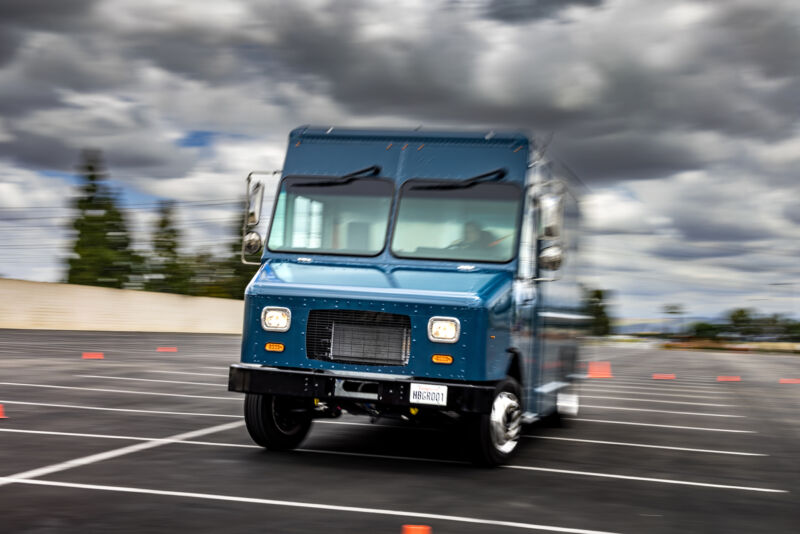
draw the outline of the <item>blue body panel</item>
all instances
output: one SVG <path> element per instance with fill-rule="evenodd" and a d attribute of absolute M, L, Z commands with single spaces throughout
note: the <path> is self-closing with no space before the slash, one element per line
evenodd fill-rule
<path fill-rule="evenodd" d="M 511 273 L 502 270 L 466 273 L 450 270 L 395 267 L 302 264 L 285 261 L 271 261 L 264 264 L 248 288 L 245 306 L 245 322 L 242 355 L 242 362 L 298 368 L 345 370 L 361 372 L 375 372 L 454 380 L 481 381 L 503 378 L 502 362 L 495 363 L 485 356 L 499 346 L 501 359 L 508 360 L 504 353 L 510 324 L 493 324 L 494 340 L 488 337 L 489 322 L 487 315 L 489 309 L 511 291 Z M 365 310 L 410 315 L 412 330 L 410 362 L 403 367 L 347 364 L 308 359 L 305 355 L 305 328 L 308 312 L 313 309 L 342 309 Z M 461 335 L 457 344 L 432 343 L 427 336 L 427 322 L 431 316 L 454 316 L 461 321 Z M 280 306 L 292 309 L 292 322 L 290 330 L 284 333 L 263 331 L 260 324 L 260 311 L 265 306 Z M 432 354 L 448 354 L 454 357 L 453 365 L 439 365 L 431 362 Z M 263 347 L 268 342 L 283 343 L 287 349 L 282 353 L 267 353 Z"/>
<path fill-rule="evenodd" d="M 265 249 L 260 269 L 246 290 L 244 328 L 241 362 L 288 368 L 378 373 L 455 381 L 484 382 L 500 380 L 506 376 L 514 353 L 518 356 L 526 410 L 536 410 L 539 403 L 536 391 L 544 372 L 537 330 L 542 325 L 538 314 L 544 302 L 533 281 L 521 285 L 516 281 L 517 257 L 504 264 L 473 262 L 466 270 L 461 262 L 396 258 L 386 245 L 376 257 L 365 257 L 305 254 L 275 253 Z M 292 131 L 282 176 L 300 175 L 341 176 L 366 167 L 381 166 L 380 176 L 394 181 L 396 192 L 407 179 L 421 178 L 462 180 L 501 168 L 506 169 L 505 183 L 516 183 L 524 193 L 530 146 L 526 136 L 516 133 L 491 133 L 318 129 L 303 127 Z M 401 366 L 359 365 L 306 358 L 305 326 L 311 309 L 353 309 L 410 315 L 412 334 L 409 363 Z M 430 342 L 427 335 L 428 319 L 437 315 L 458 317 L 462 325 L 459 342 L 452 344 Z M 264 306 L 280 306 L 292 309 L 291 328 L 286 332 L 267 332 L 261 328 L 260 313 Z M 455 359 L 451 365 L 433 364 L 432 354 L 449 354 Z M 263 346 L 269 342 L 285 344 L 284 352 L 267 352 Z M 393 231 L 395 200 L 387 234 Z M 578 302 L 569 295 L 574 308 Z"/>

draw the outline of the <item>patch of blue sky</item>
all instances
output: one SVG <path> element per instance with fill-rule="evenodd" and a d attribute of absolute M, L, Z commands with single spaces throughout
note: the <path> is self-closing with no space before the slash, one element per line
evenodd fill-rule
<path fill-rule="evenodd" d="M 161 201 L 166 200 L 162 197 L 143 192 L 142 191 L 132 187 L 126 187 L 121 191 L 120 200 L 120 204 L 125 208 L 151 209 L 155 209 Z"/>
<path fill-rule="evenodd" d="M 202 130 L 193 130 L 188 132 L 175 143 L 181 147 L 191 147 L 202 148 L 212 146 L 214 139 L 218 134 L 217 132 Z"/>
<path fill-rule="evenodd" d="M 162 197 L 143 192 L 135 187 L 125 183 L 113 179 L 113 176 L 109 176 L 109 179 L 106 183 L 117 196 L 122 208 L 155 209 L 161 201 L 166 200 Z M 77 172 L 70 172 L 46 170 L 47 171 L 39 171 L 39 175 L 49 178 L 61 180 L 72 186 L 81 186 L 85 183 L 83 177 Z M 79 191 L 76 188 L 75 193 Z"/>

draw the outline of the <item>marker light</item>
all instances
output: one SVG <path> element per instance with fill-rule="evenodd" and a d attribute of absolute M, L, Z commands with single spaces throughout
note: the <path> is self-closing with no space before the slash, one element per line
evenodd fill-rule
<path fill-rule="evenodd" d="M 453 357 L 449 355 L 439 354 L 433 354 L 432 359 L 433 363 L 442 364 L 452 364 L 453 360 Z"/>
<path fill-rule="evenodd" d="M 460 331 L 460 323 L 458 319 L 450 317 L 431 317 L 428 323 L 428 339 L 434 342 L 453 343 L 458 342 Z"/>
<path fill-rule="evenodd" d="M 284 332 L 289 329 L 291 322 L 291 313 L 288 308 L 276 307 L 265 307 L 262 311 L 261 317 L 262 327 L 264 330 L 278 332 Z"/>
<path fill-rule="evenodd" d="M 284 344 L 280 343 L 279 343 L 270 342 L 265 344 L 265 349 L 266 351 L 275 352 L 283 352 L 284 348 Z"/>

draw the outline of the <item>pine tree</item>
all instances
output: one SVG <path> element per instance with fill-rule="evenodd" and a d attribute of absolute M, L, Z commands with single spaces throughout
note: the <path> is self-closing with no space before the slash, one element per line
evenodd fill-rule
<path fill-rule="evenodd" d="M 174 202 L 165 201 L 160 203 L 158 212 L 159 218 L 155 226 L 152 238 L 152 252 L 149 257 L 149 271 L 146 277 L 145 289 L 149 291 L 167 292 L 183 294 L 190 294 L 190 284 L 192 277 L 192 270 L 189 264 L 189 260 L 180 254 L 178 250 L 180 235 L 174 220 Z"/>
<path fill-rule="evenodd" d="M 117 199 L 106 182 L 107 175 L 104 171 L 101 151 L 85 150 L 82 155 L 82 161 L 79 169 L 85 181 L 82 190 L 82 195 L 75 200 L 75 208 L 80 212 L 72 224 L 77 233 L 72 254 L 68 261 L 67 283 L 120 288 L 127 287 L 141 260 L 131 249 L 131 241 L 124 215 L 117 206 Z"/>
<path fill-rule="evenodd" d="M 591 318 L 590 331 L 593 336 L 603 336 L 608 335 L 612 332 L 611 324 L 611 320 L 606 311 L 606 304 L 609 294 L 608 290 L 596 289 L 585 290 L 585 311 Z"/>

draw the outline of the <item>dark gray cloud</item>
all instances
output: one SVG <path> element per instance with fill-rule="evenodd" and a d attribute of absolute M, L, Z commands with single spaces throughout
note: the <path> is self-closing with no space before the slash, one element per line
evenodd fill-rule
<path fill-rule="evenodd" d="M 482 36 L 455 20 L 444 18 L 421 40 L 411 35 L 407 37 L 391 36 L 374 45 L 364 42 L 360 37 L 361 28 L 351 9 L 354 2 L 336 2 L 323 9 L 323 15 L 310 13 L 306 7 L 291 3 L 276 13 L 271 7 L 258 10 L 262 16 L 270 20 L 275 39 L 263 52 L 264 56 L 279 61 L 287 72 L 302 78 L 311 75 L 338 101 L 359 114 L 396 112 L 416 116 L 424 116 L 438 112 L 441 119 L 453 117 L 456 107 L 468 112 L 470 107 L 463 105 L 470 97 L 474 66 L 471 51 L 485 42 Z"/>
<path fill-rule="evenodd" d="M 615 182 L 631 179 L 644 179 L 661 178 L 677 172 L 703 167 L 704 159 L 702 153 L 687 144 L 678 136 L 666 136 L 657 132 L 648 133 L 644 131 L 627 130 L 607 135 L 564 138 L 560 135 L 554 141 L 552 151 L 558 158 L 568 162 L 579 176 L 587 177 L 593 184 Z"/>
<path fill-rule="evenodd" d="M 746 255 L 733 256 L 715 261 L 715 267 L 721 267 L 744 273 L 776 273 L 771 276 L 780 280 L 788 278 L 793 279 L 800 275 L 800 269 L 797 268 L 795 260 L 787 255 L 777 255 L 758 253 Z"/>
<path fill-rule="evenodd" d="M 0 67 L 7 63 L 14 56 L 23 36 L 23 32 L 16 28 L 0 25 Z"/>
<path fill-rule="evenodd" d="M 675 226 L 684 236 L 689 241 L 743 242 L 763 239 L 769 235 L 765 229 L 756 224 L 748 223 L 743 219 L 738 219 L 726 213 L 726 220 L 715 219 L 712 213 L 698 213 L 690 215 L 685 214 L 676 218 Z"/>
<path fill-rule="evenodd" d="M 232 86 L 243 80 L 262 79 L 266 85 L 290 79 L 312 92 L 327 95 L 356 116 L 393 115 L 407 118 L 409 123 L 437 122 L 532 128 L 540 133 L 558 132 L 552 149 L 588 179 L 597 182 L 660 177 L 682 170 L 702 168 L 713 158 L 685 138 L 693 131 L 712 131 L 736 138 L 756 137 L 772 141 L 787 135 L 795 128 L 795 111 L 800 105 L 800 83 L 796 78 L 798 32 L 792 32 L 791 6 L 780 4 L 712 10 L 704 31 L 680 36 L 683 55 L 667 65 L 652 64 L 635 46 L 644 38 L 634 19 L 620 38 L 628 42 L 628 49 L 613 49 L 607 39 L 599 39 L 595 47 L 576 47 L 563 38 L 584 31 L 591 18 L 580 19 L 546 43 L 522 39 L 509 49 L 510 58 L 500 56 L 493 71 L 477 59 L 491 45 L 491 35 L 474 25 L 477 16 L 528 24 L 535 34 L 537 21 L 571 5 L 601 7 L 600 0 L 493 1 L 476 11 L 441 4 L 416 20 L 414 31 L 366 38 L 364 22 L 371 9 L 356 1 L 333 2 L 320 7 L 301 4 L 248 4 L 251 28 L 208 29 L 178 16 L 171 26 L 142 24 L 140 29 L 105 27 L 92 9 L 95 2 L 84 1 L 44 13 L 33 4 L 17 0 L 7 6 L 7 25 L 18 30 L 45 28 L 69 38 L 69 46 L 55 46 L 40 55 L 27 58 L 21 72 L 0 73 L 0 86 L 17 77 L 31 92 L 6 91 L 0 109 L 16 115 L 38 107 L 58 105 L 57 88 L 86 91 L 122 88 L 134 82 L 139 61 L 212 86 Z M 584 83 L 580 76 L 559 85 L 557 77 L 575 62 L 587 63 L 597 77 L 595 95 L 574 107 L 559 104 L 563 92 Z M 789 76 L 783 83 L 754 88 L 742 82 L 739 69 L 751 65 L 767 76 Z M 494 94 L 479 86 L 488 77 L 497 77 Z M 743 44 L 742 31 L 757 44 Z M 94 29 L 86 34 L 74 30 L 80 26 Z M 529 61 L 512 60 L 529 55 Z"/>
<path fill-rule="evenodd" d="M 797 11 L 791 12 L 792 2 L 782 2 L 777 5 L 764 2 L 734 5 L 717 11 L 712 28 L 713 32 L 715 25 L 720 31 L 718 40 L 709 44 L 712 53 L 720 58 L 755 67 L 766 76 L 773 78 L 784 78 L 788 75 L 800 75 L 800 58 L 796 52 L 800 47 L 800 21 L 797 17 Z"/>
<path fill-rule="evenodd" d="M 56 2 L 48 0 L 4 0 L 0 5 L 0 19 L 9 25 L 23 26 L 27 28 L 49 30 L 61 30 L 83 25 L 91 9 L 97 4 L 99 0 L 67 0 Z"/>
<path fill-rule="evenodd" d="M 13 155 L 15 161 L 21 165 L 40 169 L 66 171 L 72 171 L 79 158 L 80 149 L 68 146 L 63 140 L 47 135 L 25 134 L 16 134 L 13 141 L 0 144 L 0 155 Z"/>
<path fill-rule="evenodd" d="M 790 205 L 785 208 L 783 212 L 784 217 L 789 221 L 798 225 L 800 225 L 800 204 L 796 204 L 794 205 Z"/>
<path fill-rule="evenodd" d="M 490 18 L 509 23 L 520 23 L 538 19 L 553 17 L 564 10 L 571 6 L 579 6 L 596 7 L 602 4 L 604 0 L 491 0 L 486 9 L 486 15 Z"/>
<path fill-rule="evenodd" d="M 193 3 L 182 8 L 124 0 L 7 0 L 0 2 L 0 163 L 29 171 L 72 170 L 82 147 L 103 148 L 112 173 L 125 187 L 198 199 L 197 184 L 216 195 L 227 195 L 222 176 L 244 160 L 256 166 L 280 159 L 286 132 L 300 123 L 386 124 L 392 126 L 498 127 L 519 128 L 543 138 L 555 134 L 548 153 L 567 163 L 593 191 L 612 191 L 622 183 L 671 184 L 641 206 L 620 196 L 603 197 L 613 215 L 589 226 L 594 238 L 610 241 L 621 235 L 623 251 L 644 256 L 650 263 L 626 265 L 627 274 L 645 276 L 663 264 L 691 264 L 703 268 L 745 273 L 753 248 L 770 238 L 784 251 L 798 238 L 799 212 L 779 202 L 796 191 L 796 159 L 792 155 L 800 106 L 800 5 L 795 1 L 678 2 L 659 0 L 623 3 L 598 0 L 441 0 L 412 8 L 357 0 L 277 2 L 238 0 Z M 208 147 L 185 147 L 178 141 L 192 131 L 212 131 Z M 742 197 L 758 196 L 776 204 L 771 212 Z M 763 261 L 764 269 L 784 269 L 782 261 Z M 726 180 L 729 174 L 750 187 L 740 190 Z M 682 181 L 674 175 L 694 173 L 703 179 Z M 666 291 L 659 286 L 650 289 L 653 299 Z"/>
<path fill-rule="evenodd" d="M 654 256 L 670 260 L 690 260 L 739 256 L 748 253 L 750 248 L 737 244 L 721 244 L 717 242 L 701 243 L 679 242 L 670 242 L 648 249 L 648 253 Z"/>
<path fill-rule="evenodd" d="M 552 147 L 583 175 L 604 182 L 622 179 L 658 178 L 677 171 L 702 168 L 714 158 L 703 145 L 692 144 L 687 135 L 697 131 L 714 132 L 737 139 L 755 138 L 774 141 L 793 133 L 800 96 L 800 81 L 791 78 L 781 84 L 752 86 L 742 81 L 743 62 L 756 63 L 760 58 L 751 54 L 732 54 L 729 47 L 739 40 L 737 20 L 714 12 L 707 35 L 700 32 L 679 37 L 691 43 L 673 65 L 655 67 L 638 54 L 636 39 L 628 38 L 631 48 L 621 53 L 602 39 L 595 49 L 576 50 L 549 44 L 543 49 L 526 49 L 523 41 L 513 52 L 531 55 L 529 63 L 509 63 L 507 67 L 483 74 L 475 59 L 489 45 L 489 37 L 443 10 L 423 22 L 425 31 L 406 38 L 394 35 L 377 42 L 366 42 L 353 12 L 359 4 L 339 1 L 313 13 L 305 6 L 294 4 L 268 17 L 275 36 L 268 46 L 259 49 L 265 65 L 319 88 L 353 113 L 361 116 L 393 114 L 407 117 L 475 125 L 503 125 L 558 132 L 559 142 Z M 553 79 L 572 62 L 583 60 L 592 65 L 601 87 L 595 97 L 573 109 L 559 105 L 560 92 L 572 87 L 554 85 Z M 499 11 L 507 4 L 508 14 L 529 5 L 530 13 L 539 14 L 565 2 L 492 3 Z M 784 35 L 778 44 L 764 46 L 780 56 L 775 65 L 787 66 L 797 60 Z M 480 91 L 476 79 L 499 75 L 495 95 Z M 771 21 L 782 18 L 766 5 L 755 9 L 756 15 Z M 574 32 L 581 33 L 581 22 L 576 22 Z M 259 15 L 267 17 L 267 7 Z M 791 69 L 782 72 L 791 76 Z"/>
<path fill-rule="evenodd" d="M 74 0 L 53 2 L 48 0 L 3 0 L 0 4 L 0 67 L 7 63 L 15 54 L 25 37 L 25 31 L 50 31 L 57 32 L 74 30 L 80 27 L 87 27 L 90 23 L 90 11 L 98 0 Z"/>

